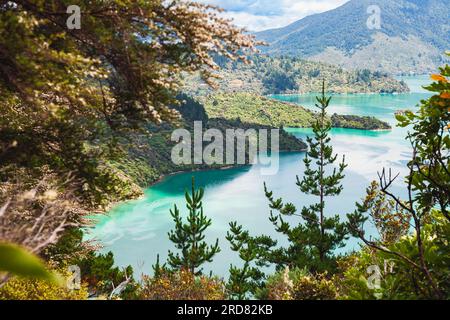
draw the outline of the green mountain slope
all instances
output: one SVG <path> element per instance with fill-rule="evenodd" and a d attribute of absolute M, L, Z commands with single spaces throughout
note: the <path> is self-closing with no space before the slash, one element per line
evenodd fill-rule
<path fill-rule="evenodd" d="M 276 127 L 310 127 L 315 118 L 314 113 L 300 106 L 293 104 L 281 102 L 267 98 L 244 93 L 237 93 L 235 94 L 217 94 L 202 98 L 207 114 L 211 118 L 222 118 L 231 120 L 238 119 L 243 122 L 247 122 Z"/>
<path fill-rule="evenodd" d="M 339 64 L 345 67 L 366 68 L 396 73 L 412 72 L 421 73 L 429 71 L 436 68 L 443 58 L 442 54 L 445 50 L 450 48 L 450 0 L 352 0 L 342 6 L 330 11 L 309 16 L 283 28 L 269 30 L 257 33 L 258 39 L 268 42 L 271 46 L 261 49 L 268 53 L 278 55 L 283 54 L 306 57 L 321 61 Z M 370 14 L 366 11 L 371 4 L 380 7 L 381 21 L 381 29 L 369 29 L 366 24 Z"/>

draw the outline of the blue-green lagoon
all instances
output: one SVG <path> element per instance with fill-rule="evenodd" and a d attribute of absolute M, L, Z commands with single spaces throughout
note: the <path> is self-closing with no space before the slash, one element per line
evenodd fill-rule
<path fill-rule="evenodd" d="M 214 262 L 206 267 L 205 271 L 213 270 L 216 275 L 227 276 L 229 265 L 240 263 L 237 255 L 229 249 L 229 245 L 225 238 L 229 221 L 237 221 L 255 233 L 262 233 L 277 236 L 268 220 L 269 209 L 263 190 L 263 182 L 279 196 L 299 207 L 317 199 L 302 195 L 295 185 L 296 175 L 302 175 L 304 153 L 280 153 L 280 170 L 275 176 L 261 176 L 259 165 L 229 169 L 177 174 L 169 176 L 145 190 L 145 196 L 141 199 L 119 204 L 106 215 L 98 216 L 96 225 L 91 229 L 88 238 L 98 240 L 103 246 L 102 252 L 112 251 L 119 266 L 133 265 L 136 275 L 151 273 L 158 253 L 162 261 L 166 260 L 168 250 L 173 248 L 166 233 L 174 226 L 169 211 L 176 203 L 181 210 L 185 209 L 184 192 L 190 185 L 192 175 L 196 180 L 196 184 L 205 188 L 204 208 L 207 215 L 212 218 L 213 224 L 208 230 L 208 238 L 212 240 L 218 238 L 222 251 L 215 257 Z M 406 129 L 395 127 L 395 111 L 406 109 L 414 109 L 420 100 L 430 96 L 420 87 L 430 81 L 423 77 L 410 77 L 405 79 L 412 89 L 410 94 L 368 94 L 334 95 L 331 102 L 330 113 L 363 115 L 375 116 L 392 124 L 394 128 L 390 131 L 367 131 L 348 129 L 332 129 L 332 142 L 335 152 L 345 156 L 348 166 L 344 183 L 344 190 L 340 197 L 327 199 L 327 214 L 338 214 L 342 216 L 354 210 L 354 203 L 364 196 L 366 188 L 372 180 L 376 180 L 378 171 L 385 167 L 404 175 L 406 163 L 410 157 L 410 146 L 405 139 Z M 310 108 L 314 108 L 315 99 L 313 94 L 305 95 L 274 95 L 272 98 L 295 103 Z M 311 129 L 298 129 L 290 128 L 291 133 L 303 138 L 310 133 Z M 400 178 L 394 187 L 396 192 L 402 194 Z M 353 239 L 344 250 L 350 250 L 358 244 Z M 278 237 L 281 245 L 285 240 Z"/>

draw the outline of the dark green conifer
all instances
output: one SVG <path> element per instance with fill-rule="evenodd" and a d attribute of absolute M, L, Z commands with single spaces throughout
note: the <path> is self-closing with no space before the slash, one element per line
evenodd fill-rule
<path fill-rule="evenodd" d="M 327 120 L 326 111 L 330 103 L 331 97 L 325 97 L 325 84 L 323 83 L 322 95 L 318 97 L 316 106 L 319 110 L 316 122 L 313 126 L 313 137 L 308 137 L 309 150 L 304 158 L 305 170 L 303 177 L 297 177 L 297 186 L 303 194 L 316 197 L 318 201 L 299 210 L 291 203 L 284 203 L 282 198 L 276 199 L 271 191 L 264 185 L 265 194 L 270 204 L 270 221 L 274 224 L 276 231 L 286 236 L 288 240 L 288 247 L 277 247 L 277 242 L 265 236 L 252 237 L 240 227 L 233 224 L 227 239 L 231 242 L 233 250 L 238 252 L 242 258 L 242 250 L 243 244 L 236 245 L 236 243 L 245 242 L 247 251 L 251 249 L 253 253 L 246 253 L 244 257 L 251 257 L 255 267 L 273 264 L 279 269 L 288 266 L 292 268 L 305 268 L 313 273 L 334 272 L 336 265 L 335 250 L 344 246 L 348 233 L 345 223 L 341 223 L 338 215 L 325 215 L 325 204 L 328 197 L 338 196 L 342 192 L 343 188 L 341 183 L 344 177 L 345 159 L 337 164 L 337 158 L 330 143 L 329 133 L 331 129 L 331 123 Z M 251 261 L 244 260 L 245 264 L 241 272 L 245 271 L 245 267 L 249 270 L 245 276 L 241 275 L 241 278 L 252 277 Z M 294 225 L 291 218 L 288 222 L 286 217 L 299 217 L 298 223 Z M 237 273 L 236 267 L 229 270 Z"/>
<path fill-rule="evenodd" d="M 248 231 L 243 231 L 242 226 L 238 226 L 237 222 L 230 222 L 230 231 L 227 232 L 227 240 L 230 242 L 232 250 L 238 253 L 240 258 L 244 263 L 242 267 L 230 265 L 229 274 L 230 272 L 229 280 L 226 286 L 229 295 L 231 299 L 242 300 L 251 297 L 247 294 L 253 293 L 264 286 L 265 273 L 261 271 L 261 267 L 267 266 L 265 259 L 261 259 L 272 246 L 276 245 L 276 241 L 267 236 L 262 236 L 254 238 L 250 236 Z M 256 261 L 254 265 L 252 261 Z"/>
<path fill-rule="evenodd" d="M 326 112 L 332 97 L 325 97 L 325 83 L 323 83 L 322 94 L 317 100 L 316 106 L 319 110 L 318 118 L 312 129 L 315 136 L 307 138 L 309 149 L 304 159 L 305 169 L 303 177 L 297 176 L 297 185 L 303 194 L 317 197 L 318 201 L 298 211 L 292 203 L 284 204 L 282 199 L 274 199 L 273 194 L 265 185 L 265 193 L 271 208 L 270 220 L 275 226 L 277 231 L 286 235 L 289 241 L 289 246 L 285 249 L 279 250 L 275 261 L 278 266 L 287 265 L 295 267 L 306 267 L 312 272 L 333 271 L 335 262 L 334 255 L 335 249 L 342 247 L 348 234 L 345 223 L 341 223 L 338 215 L 330 216 L 325 216 L 325 201 L 327 197 L 337 196 L 343 191 L 342 181 L 344 177 L 345 157 L 342 158 L 342 162 L 336 165 L 337 155 L 333 153 L 333 149 L 330 143 L 329 133 L 331 129 L 331 123 L 327 121 Z M 302 219 L 295 227 L 285 220 L 285 216 L 297 216 Z M 278 214 L 273 213 L 278 210 Z"/>
<path fill-rule="evenodd" d="M 170 239 L 181 253 L 176 253 L 169 251 L 168 258 L 168 263 L 171 268 L 176 270 L 185 269 L 197 275 L 202 273 L 200 266 L 206 262 L 211 262 L 213 258 L 220 250 L 217 239 L 214 245 L 209 245 L 205 240 L 205 231 L 211 224 L 211 220 L 204 216 L 202 200 L 204 193 L 203 187 L 196 191 L 194 178 L 192 178 L 192 184 L 191 193 L 185 191 L 186 206 L 189 211 L 187 218 L 187 223 L 184 223 L 176 204 L 170 212 L 175 223 L 175 229 L 168 233 Z"/>

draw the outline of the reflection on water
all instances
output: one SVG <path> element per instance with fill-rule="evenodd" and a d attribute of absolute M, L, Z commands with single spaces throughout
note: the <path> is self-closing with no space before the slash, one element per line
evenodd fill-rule
<path fill-rule="evenodd" d="M 173 248 L 166 234 L 173 226 L 169 211 L 175 203 L 185 214 L 184 191 L 190 187 L 191 177 L 195 176 L 196 184 L 205 188 L 204 208 L 206 214 L 214 221 L 208 232 L 207 239 L 214 240 L 218 238 L 222 250 L 217 256 L 211 266 L 206 266 L 205 271 L 214 270 L 215 274 L 226 276 L 230 264 L 239 263 L 239 259 L 230 249 L 225 237 L 230 221 L 237 221 L 256 234 L 262 233 L 275 236 L 282 245 L 286 241 L 274 233 L 273 228 L 268 220 L 269 208 L 263 192 L 263 182 L 277 195 L 294 204 L 299 208 L 317 200 L 312 197 L 302 195 L 295 185 L 296 175 L 302 175 L 304 153 L 281 153 L 280 158 L 280 170 L 275 176 L 261 176 L 259 165 L 223 170 L 216 170 L 179 174 L 167 177 L 157 184 L 147 189 L 143 199 L 123 203 L 112 209 L 108 216 L 97 217 L 98 222 L 87 237 L 99 240 L 104 246 L 104 251 L 113 250 L 118 266 L 133 265 L 138 276 L 142 272 L 151 273 L 151 266 L 156 260 L 156 255 L 160 253 L 162 261 L 167 257 L 167 251 Z M 343 217 L 354 209 L 354 203 L 364 196 L 365 190 L 372 180 L 377 179 L 377 172 L 384 167 L 392 168 L 394 172 L 405 174 L 405 165 L 410 156 L 410 147 L 405 139 L 406 129 L 394 127 L 392 131 L 375 132 L 347 129 L 333 129 L 331 133 L 334 151 L 341 155 L 345 154 L 348 165 L 344 182 L 344 192 L 337 198 L 328 199 L 326 210 L 327 215 L 337 214 Z M 400 109 L 413 109 L 418 102 L 429 95 L 422 93 L 413 93 L 398 95 L 337 95 L 333 97 L 331 111 L 342 114 L 372 115 L 390 122 L 395 125 L 394 112 Z M 312 95 L 300 96 L 273 96 L 281 100 L 294 102 L 313 109 L 314 100 Z M 311 134 L 311 129 L 287 129 L 294 135 L 303 138 Z M 401 195 L 400 179 L 393 191 Z M 352 240 L 345 250 L 355 248 L 357 242 Z"/>
<path fill-rule="evenodd" d="M 211 187 L 225 183 L 231 181 L 235 179 L 243 173 L 248 171 L 251 169 L 248 167 L 241 167 L 239 168 L 233 168 L 225 170 L 220 170 L 200 171 L 195 174 L 196 178 L 196 184 L 199 185 Z M 191 185 L 191 175 L 187 174 L 170 175 L 164 179 L 164 183 L 157 184 L 152 188 L 147 190 L 150 196 L 153 192 L 157 192 L 161 194 L 167 194 L 168 196 L 179 193 L 185 191 L 186 187 Z"/>

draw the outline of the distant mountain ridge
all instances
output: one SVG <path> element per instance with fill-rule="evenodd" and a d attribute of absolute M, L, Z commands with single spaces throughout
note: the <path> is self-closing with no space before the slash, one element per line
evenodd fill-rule
<path fill-rule="evenodd" d="M 450 0 L 351 0 L 342 6 L 330 11 L 306 17 L 283 28 L 268 30 L 256 33 L 257 39 L 266 41 L 270 46 L 262 48 L 263 52 L 274 55 L 285 55 L 296 56 L 339 65 L 348 68 L 354 68 L 376 70 L 397 74 L 404 73 L 424 73 L 434 69 L 443 61 L 443 53 L 446 49 L 450 49 Z M 381 21 L 381 29 L 369 29 L 366 24 L 370 15 L 367 11 L 368 7 L 374 5 L 380 7 Z"/>

